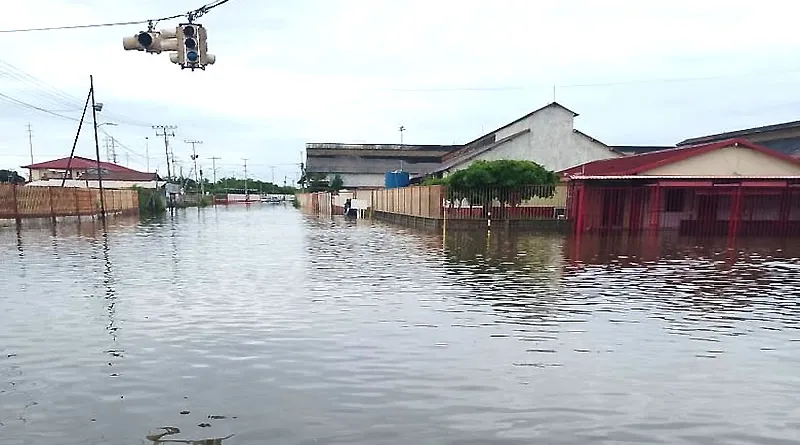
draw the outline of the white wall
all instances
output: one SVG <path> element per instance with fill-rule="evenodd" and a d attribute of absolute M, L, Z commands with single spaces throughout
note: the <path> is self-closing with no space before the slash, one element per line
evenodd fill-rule
<path fill-rule="evenodd" d="M 343 181 L 343 188 L 365 188 L 376 187 L 383 188 L 385 185 L 385 174 L 371 174 L 349 173 L 339 173 Z"/>
<path fill-rule="evenodd" d="M 560 106 L 550 106 L 539 111 L 528 118 L 496 132 L 496 141 L 528 129 L 530 132 L 511 139 L 473 158 L 453 167 L 451 171 L 467 168 L 475 160 L 484 160 L 488 161 L 506 159 L 533 161 L 550 170 L 557 171 L 595 160 L 622 157 L 602 144 L 574 131 L 574 115 Z"/>

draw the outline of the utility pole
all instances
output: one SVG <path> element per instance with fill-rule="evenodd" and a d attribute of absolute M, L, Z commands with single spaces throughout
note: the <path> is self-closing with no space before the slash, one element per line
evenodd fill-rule
<path fill-rule="evenodd" d="M 399 128 L 400 136 L 400 144 L 403 145 L 403 134 L 406 129 L 405 127 L 401 125 Z"/>
<path fill-rule="evenodd" d="M 242 158 L 244 162 L 244 181 L 245 189 L 246 201 L 249 201 L 249 193 L 248 186 L 247 181 L 248 183 L 247 172 L 247 162 L 248 158 Z"/>
<path fill-rule="evenodd" d="M 271 181 L 274 185 L 275 183 L 275 166 L 271 166 L 270 169 L 271 167 L 272 177 Z"/>
<path fill-rule="evenodd" d="M 115 164 L 117 164 L 117 154 L 115 148 L 115 140 L 113 136 L 111 138 L 110 136 L 111 148 L 112 162 Z"/>
<path fill-rule="evenodd" d="M 218 157 L 212 157 L 210 158 L 212 161 L 212 169 L 213 181 L 215 185 L 217 181 L 216 178 L 216 174 L 217 170 L 215 165 L 215 161 L 222 158 Z"/>
<path fill-rule="evenodd" d="M 146 166 L 146 170 L 149 174 L 150 170 L 149 159 L 149 137 L 145 137 L 146 142 L 145 149 Z"/>
<path fill-rule="evenodd" d="M 31 164 L 34 164 L 33 146 L 32 143 L 32 130 L 31 125 L 29 122 L 27 125 L 27 130 L 29 143 L 30 155 Z M 32 169 L 29 169 L 29 181 L 32 181 Z"/>
<path fill-rule="evenodd" d="M 99 193 L 100 197 L 101 211 L 100 216 L 101 220 L 105 221 L 105 206 L 103 185 L 102 178 L 102 173 L 100 159 L 100 154 L 99 141 L 97 131 L 98 126 L 96 116 L 98 106 L 95 101 L 95 92 L 93 84 L 93 76 L 90 74 L 90 88 L 92 108 L 92 112 L 94 133 L 94 137 L 96 153 L 96 162 Z"/>
<path fill-rule="evenodd" d="M 202 144 L 202 141 L 192 140 L 184 140 L 185 143 L 192 145 L 192 153 L 191 158 L 194 163 L 194 177 L 196 185 L 199 186 L 198 178 L 198 174 L 197 161 L 198 156 L 195 149 L 196 144 Z"/>
<path fill-rule="evenodd" d="M 127 152 L 126 151 L 125 156 L 126 162 L 125 160 L 126 166 L 128 166 L 130 165 L 129 157 L 129 153 Z"/>
<path fill-rule="evenodd" d="M 156 131 L 156 136 L 162 137 L 163 135 L 164 140 L 166 161 L 167 163 L 167 180 L 170 181 L 172 174 L 170 168 L 170 153 L 168 137 L 174 137 L 175 133 L 174 130 L 178 127 L 173 125 L 160 125 L 151 127 Z M 174 163 L 174 155 L 172 161 Z M 158 132 L 161 130 L 161 133 Z"/>

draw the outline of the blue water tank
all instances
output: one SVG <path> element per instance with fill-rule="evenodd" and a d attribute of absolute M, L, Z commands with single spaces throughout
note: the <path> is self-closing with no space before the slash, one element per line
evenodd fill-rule
<path fill-rule="evenodd" d="M 385 173 L 385 188 L 387 189 L 405 187 L 410 184 L 410 176 L 408 172 L 402 171 L 394 171 Z"/>

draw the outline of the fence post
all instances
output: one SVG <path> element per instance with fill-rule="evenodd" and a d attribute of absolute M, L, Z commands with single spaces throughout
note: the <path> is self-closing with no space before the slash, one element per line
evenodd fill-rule
<path fill-rule="evenodd" d="M 56 217 L 54 209 L 53 196 L 52 187 L 47 187 L 48 191 L 49 203 L 51 219 L 54 224 L 56 221 Z"/>
<path fill-rule="evenodd" d="M 78 189 L 76 186 L 74 189 L 73 187 L 74 193 L 75 209 L 75 213 L 78 217 L 78 221 L 80 221 L 81 213 Z"/>
<path fill-rule="evenodd" d="M 14 217 L 17 223 L 20 223 L 20 219 L 18 207 L 17 184 L 12 184 L 12 192 L 14 208 Z"/>

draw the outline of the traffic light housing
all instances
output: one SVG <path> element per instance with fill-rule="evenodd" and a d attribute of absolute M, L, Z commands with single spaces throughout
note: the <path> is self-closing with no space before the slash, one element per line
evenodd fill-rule
<path fill-rule="evenodd" d="M 123 48 L 126 50 L 135 50 L 158 54 L 164 51 L 177 51 L 177 41 L 175 31 L 168 29 L 158 31 L 142 31 L 133 36 L 123 37 Z"/>
<path fill-rule="evenodd" d="M 181 66 L 182 69 L 189 68 L 193 70 L 198 68 L 204 70 L 207 65 L 214 64 L 216 59 L 215 55 L 208 53 L 207 36 L 207 31 L 201 24 L 191 23 L 183 23 L 172 29 L 163 29 L 159 31 L 154 31 L 151 26 L 147 31 L 142 31 L 133 36 L 123 37 L 123 46 L 125 50 L 132 50 L 143 51 L 153 54 L 158 54 L 162 52 L 170 52 L 170 61 Z"/>

